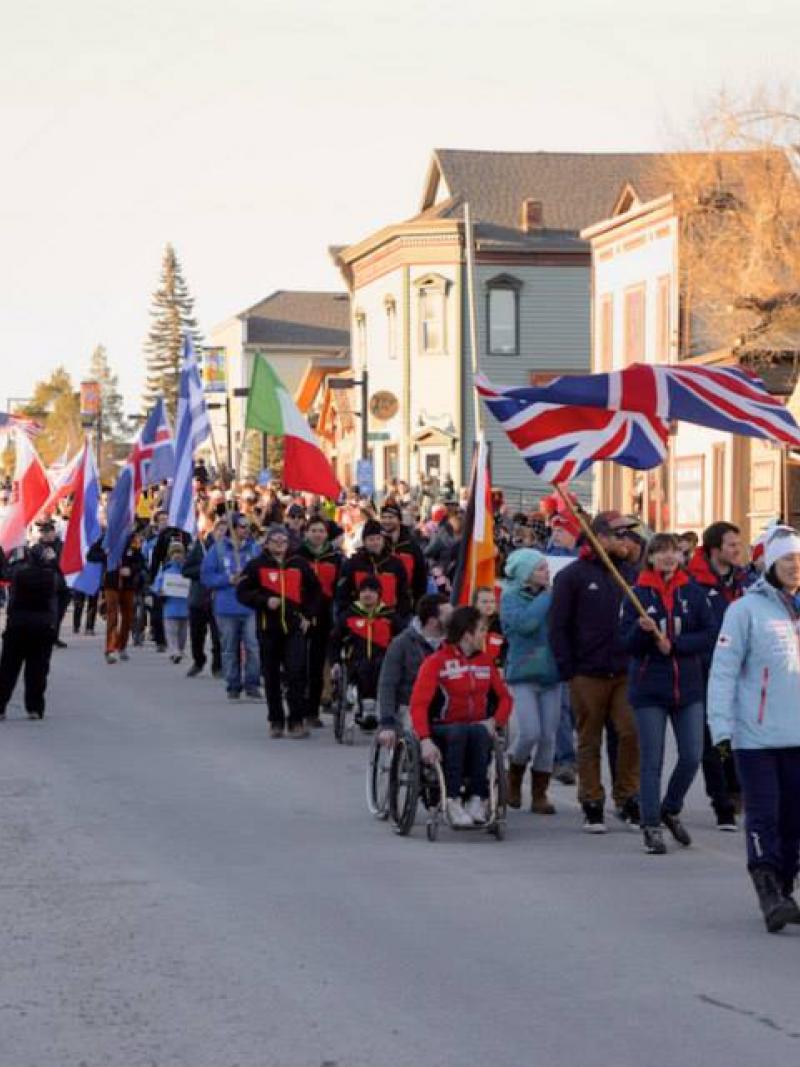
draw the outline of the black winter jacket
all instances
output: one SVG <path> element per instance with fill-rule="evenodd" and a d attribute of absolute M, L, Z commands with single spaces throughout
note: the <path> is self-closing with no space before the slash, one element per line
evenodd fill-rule
<path fill-rule="evenodd" d="M 399 728 L 398 714 L 400 706 L 410 706 L 411 692 L 423 660 L 436 649 L 426 641 L 416 620 L 412 620 L 411 625 L 390 643 L 381 670 L 378 686 L 378 703 L 380 714 L 380 723 L 383 728 Z"/>
<path fill-rule="evenodd" d="M 554 583 L 553 598 L 548 620 L 550 643 L 562 680 L 569 680 L 577 675 L 596 677 L 611 677 L 625 673 L 628 666 L 628 653 L 622 642 L 619 625 L 622 591 L 599 558 L 584 548 L 582 555 L 558 574 Z M 631 585 L 636 578 L 623 562 L 617 569 Z"/>
<path fill-rule="evenodd" d="M 55 638 L 59 620 L 59 598 L 67 589 L 56 559 L 45 559 L 41 545 L 25 550 L 21 558 L 7 564 L 4 576 L 10 583 L 6 625 L 9 630 L 19 629 L 40 631 Z"/>

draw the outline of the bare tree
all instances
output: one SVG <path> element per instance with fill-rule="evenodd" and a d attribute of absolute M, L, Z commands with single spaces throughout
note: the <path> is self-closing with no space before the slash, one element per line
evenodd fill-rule
<path fill-rule="evenodd" d="M 672 191 L 681 222 L 680 255 L 682 292 L 691 325 L 691 350 L 730 347 L 739 352 L 750 350 L 766 354 L 800 347 L 800 155 L 800 108 L 778 95 L 759 91 L 744 101 L 721 95 L 701 120 L 698 130 L 699 150 L 667 156 L 661 180 Z"/>

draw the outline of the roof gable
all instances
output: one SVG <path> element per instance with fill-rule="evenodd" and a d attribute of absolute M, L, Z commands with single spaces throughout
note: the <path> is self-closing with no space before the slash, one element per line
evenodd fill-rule
<path fill-rule="evenodd" d="M 308 291 L 288 291 L 280 290 L 240 313 L 239 318 L 244 321 L 245 343 L 276 347 L 291 347 L 348 349 L 350 340 L 350 305 L 347 293 Z"/>

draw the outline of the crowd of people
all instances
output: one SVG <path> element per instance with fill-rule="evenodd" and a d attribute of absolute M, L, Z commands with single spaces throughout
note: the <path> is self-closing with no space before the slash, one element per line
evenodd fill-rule
<path fill-rule="evenodd" d="M 505 736 L 509 807 L 553 816 L 552 778 L 576 787 L 586 833 L 606 833 L 607 816 L 639 831 L 645 852 L 656 856 L 693 842 L 682 816 L 685 797 L 699 771 L 718 830 L 733 833 L 744 810 L 748 865 L 768 930 L 800 922 L 793 890 L 800 858 L 800 534 L 777 523 L 749 550 L 735 524 L 720 520 L 697 534 L 648 533 L 637 518 L 609 511 L 583 518 L 553 497 L 532 512 L 514 512 L 495 498 L 496 584 L 470 590 L 469 604 L 451 605 L 464 533 L 465 494 L 389 485 L 378 507 L 354 490 L 338 504 L 247 482 L 229 490 L 197 471 L 197 536 L 170 527 L 163 487 L 142 495 L 136 524 L 118 566 L 108 569 L 102 538 L 88 551 L 97 586 L 68 591 L 59 570 L 59 514 L 40 524 L 34 543 L 1 564 L 9 601 L 0 667 L 0 718 L 24 667 L 25 708 L 33 719 L 44 716 L 47 673 L 53 648 L 66 646 L 61 633 L 71 602 L 73 634 L 91 633 L 105 620 L 104 660 L 118 672 L 134 647 L 149 642 L 192 679 L 209 670 L 231 700 L 266 700 L 269 738 L 304 739 L 324 727 L 337 687 L 352 686 L 358 726 L 390 748 L 404 728 L 414 730 L 424 763 L 442 763 L 448 820 L 455 827 L 481 826 L 488 818 L 487 770 L 496 734 Z M 662 788 L 667 725 L 675 737 L 677 760 Z"/>

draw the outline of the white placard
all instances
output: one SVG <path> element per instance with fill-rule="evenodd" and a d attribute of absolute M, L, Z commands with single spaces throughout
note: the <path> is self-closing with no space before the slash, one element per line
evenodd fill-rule
<path fill-rule="evenodd" d="M 174 597 L 182 599 L 187 599 L 189 595 L 191 584 L 191 580 L 175 573 L 165 573 L 163 578 L 162 595 L 170 597 Z"/>

